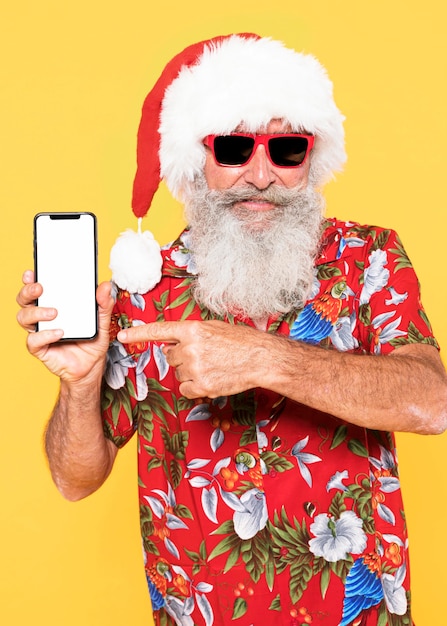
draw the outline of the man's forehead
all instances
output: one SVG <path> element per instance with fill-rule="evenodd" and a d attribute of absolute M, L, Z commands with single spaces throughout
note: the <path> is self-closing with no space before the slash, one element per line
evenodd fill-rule
<path fill-rule="evenodd" d="M 301 130 L 293 128 L 291 124 L 287 120 L 275 118 L 271 120 L 266 124 L 259 127 L 253 131 L 253 127 L 241 122 L 232 132 L 255 132 L 258 134 L 265 134 L 280 133 L 297 132 Z"/>

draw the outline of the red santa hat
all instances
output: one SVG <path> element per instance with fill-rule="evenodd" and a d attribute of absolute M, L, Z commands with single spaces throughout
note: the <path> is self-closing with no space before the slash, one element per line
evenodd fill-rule
<path fill-rule="evenodd" d="M 334 102 L 332 84 L 320 63 L 311 55 L 297 52 L 272 39 L 248 33 L 218 37 L 189 46 L 170 61 L 144 102 L 137 140 L 137 169 L 133 185 L 132 208 L 138 221 L 138 234 L 128 230 L 119 238 L 111 252 L 112 279 L 122 288 L 132 292 L 145 293 L 161 279 L 161 264 L 158 246 L 150 233 L 141 233 L 141 220 L 147 213 L 162 178 L 174 197 L 181 200 L 187 196 L 196 177 L 203 172 L 206 155 L 203 140 L 208 134 L 228 134 L 242 124 L 248 132 L 255 132 L 264 127 L 273 119 L 285 119 L 295 131 L 305 130 L 316 136 L 311 158 L 311 181 L 320 187 L 342 168 L 346 158 L 344 144 L 343 116 Z"/>

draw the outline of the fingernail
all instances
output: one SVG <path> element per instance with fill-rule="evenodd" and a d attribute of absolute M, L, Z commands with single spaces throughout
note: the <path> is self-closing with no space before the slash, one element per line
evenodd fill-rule
<path fill-rule="evenodd" d="M 32 280 L 33 278 L 33 272 L 30 270 L 26 270 L 23 275 L 23 280 L 27 282 Z"/>

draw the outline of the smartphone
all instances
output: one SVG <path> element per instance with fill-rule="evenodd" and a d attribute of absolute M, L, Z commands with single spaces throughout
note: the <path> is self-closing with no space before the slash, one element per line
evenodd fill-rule
<path fill-rule="evenodd" d="M 43 286 L 43 292 L 38 301 L 38 306 L 56 308 L 58 312 L 57 317 L 50 321 L 40 321 L 36 330 L 61 329 L 65 332 L 61 341 L 75 341 L 90 340 L 96 337 L 98 330 L 98 316 L 96 298 L 97 276 L 97 227 L 95 214 L 87 212 L 38 213 L 34 219 L 34 251 L 35 279 Z"/>

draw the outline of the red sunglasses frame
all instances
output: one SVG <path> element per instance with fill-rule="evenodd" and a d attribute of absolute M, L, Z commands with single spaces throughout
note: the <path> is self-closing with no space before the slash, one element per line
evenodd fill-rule
<path fill-rule="evenodd" d="M 217 134 L 208 135 L 203 139 L 203 144 L 211 150 L 216 164 L 222 167 L 244 167 L 250 162 L 260 144 L 264 146 L 267 157 L 273 166 L 281 168 L 297 168 L 303 166 L 307 158 L 313 147 L 315 139 L 315 135 L 304 133 L 284 133 L 262 134 L 236 132 L 225 135 Z M 223 136 L 235 136 L 252 138 L 254 142 L 253 148 L 248 160 L 241 164 L 224 164 L 219 162 L 216 157 L 214 146 L 214 139 Z M 307 149 L 303 160 L 298 165 L 277 165 L 271 158 L 268 141 L 272 139 L 281 137 L 307 138 L 308 142 Z"/>

